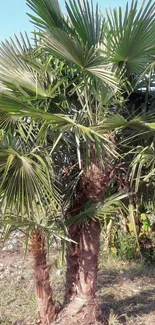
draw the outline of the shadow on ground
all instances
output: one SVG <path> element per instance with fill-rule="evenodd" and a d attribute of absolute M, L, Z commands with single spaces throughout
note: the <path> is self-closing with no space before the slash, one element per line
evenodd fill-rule
<path fill-rule="evenodd" d="M 155 324 L 155 264 L 138 264 L 132 263 L 127 265 L 119 263 L 113 264 L 107 267 L 102 266 L 102 271 L 99 272 L 98 285 L 98 295 L 100 298 L 101 306 L 103 313 L 108 320 L 112 309 L 114 314 L 118 316 L 120 324 L 127 324 L 143 325 L 147 324 L 151 325 Z M 151 315 L 151 321 L 148 320 Z"/>

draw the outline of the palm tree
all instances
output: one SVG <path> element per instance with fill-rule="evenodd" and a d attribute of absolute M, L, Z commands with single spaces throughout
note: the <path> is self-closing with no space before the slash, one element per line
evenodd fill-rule
<path fill-rule="evenodd" d="M 34 260 L 34 267 L 38 305 L 38 314 L 41 324 L 48 324 L 55 319 L 56 313 L 50 281 L 49 267 L 47 263 L 47 244 L 51 237 L 56 236 L 55 238 L 65 238 L 65 227 L 59 216 L 60 212 L 60 203 L 61 199 L 57 186 L 57 182 L 54 174 L 52 161 L 45 141 L 39 139 L 38 135 L 41 125 L 41 120 L 34 121 L 31 117 L 25 118 L 10 116 L 7 112 L 1 111 L 0 120 L 0 129 L 3 131 L 0 143 L 0 204 L 3 214 L 4 224 L 11 227 L 23 227 L 27 237 L 27 242 L 30 238 L 31 246 L 31 250 Z M 31 58 L 33 54 L 31 45 L 27 37 L 22 37 L 20 41 L 17 37 L 16 42 L 12 40 L 2 44 L 0 51 L 1 77 L 1 104 L 10 108 L 17 107 L 22 104 L 25 108 L 30 103 L 41 105 L 47 105 L 48 93 L 51 100 L 53 90 L 47 89 L 44 79 L 48 72 L 44 70 L 42 65 L 36 62 L 36 67 L 34 68 L 21 59 L 21 55 L 27 55 Z"/>
<path fill-rule="evenodd" d="M 138 11 L 136 1 L 132 1 L 130 10 L 127 5 L 124 17 L 120 8 L 118 15 L 116 11 L 107 15 L 107 21 L 104 20 L 97 7 L 93 10 L 93 5 L 86 1 L 70 1 L 66 5 L 67 19 L 61 12 L 58 1 L 54 1 L 44 0 L 41 6 L 39 0 L 27 0 L 27 3 L 37 16 L 37 17 L 30 15 L 31 18 L 41 31 L 39 33 L 42 39 L 41 44 L 41 48 L 55 57 L 65 59 L 66 65 L 71 64 L 74 70 L 74 76 L 78 76 L 78 80 L 72 76 L 72 94 L 76 94 L 78 103 L 74 105 L 78 109 L 79 119 L 85 114 L 85 123 L 96 129 L 103 134 L 107 126 L 103 118 L 109 98 L 113 101 L 113 97 L 116 92 L 118 84 L 115 78 L 119 76 L 123 81 L 125 80 L 133 86 L 137 80 L 147 67 L 149 63 L 151 64 L 153 59 L 154 19 L 154 6 L 150 1 Z M 88 302 L 88 306 L 94 299 L 97 268 L 97 257 L 99 249 L 100 224 L 91 220 L 91 218 L 88 214 L 85 223 L 79 224 L 76 217 L 84 208 L 88 202 L 97 203 L 104 197 L 105 190 L 111 181 L 111 171 L 114 167 L 111 154 L 108 155 L 102 147 L 103 141 L 97 150 L 93 139 L 87 139 L 85 136 L 85 141 L 76 134 L 77 157 L 80 171 L 82 168 L 82 176 L 77 184 L 73 199 L 69 209 L 66 214 L 70 237 L 79 243 L 77 244 L 72 244 L 68 253 L 67 286 L 71 299 L 75 296 Z M 110 137 L 107 136 L 108 143 L 106 147 L 111 153 L 113 144 Z M 93 310 L 88 307 L 86 319 L 86 324 Z M 71 166 L 67 171 L 71 174 L 76 161 L 73 163 L 70 159 Z M 119 117 L 117 126 L 122 125 Z M 110 125 L 112 130 L 114 125 Z"/>
<path fill-rule="evenodd" d="M 75 161 L 74 165 L 79 168 L 73 168 L 74 175 L 72 181 L 68 178 L 63 180 L 62 184 L 65 188 L 65 203 L 64 208 L 65 210 L 66 220 L 69 212 L 68 207 L 75 187 L 81 175 L 81 156 L 79 142 L 83 143 L 83 150 L 84 150 L 86 142 L 99 150 L 100 146 L 106 152 L 109 141 L 106 136 L 97 131 L 95 127 L 90 128 L 88 122 L 87 114 L 83 114 L 82 110 L 74 112 L 74 106 L 71 110 L 69 106 L 71 100 L 79 106 L 75 95 L 67 97 L 66 92 L 67 85 L 63 86 L 64 76 L 60 75 L 61 79 L 57 82 L 56 70 L 53 67 L 56 61 L 51 63 L 51 70 L 44 67 L 44 57 L 30 48 L 26 53 L 22 50 L 12 41 L 1 45 L 1 69 L 2 91 L 0 96 L 1 118 L 1 126 L 10 142 L 3 150 L 1 166 L 1 177 L 5 180 L 1 184 L 1 191 L 3 199 L 2 203 L 5 207 L 4 212 L 4 216 L 9 211 L 9 218 L 5 222 L 29 228 L 31 233 L 31 242 L 35 265 L 35 270 L 37 289 L 37 294 L 39 301 L 39 316 L 43 325 L 55 319 L 55 309 L 49 284 L 49 270 L 46 264 L 45 235 L 49 236 L 52 229 L 51 225 L 59 224 L 57 219 L 50 217 L 56 214 L 56 208 L 49 210 L 49 202 L 54 199 L 58 203 L 55 197 L 54 185 L 52 181 L 52 158 L 55 163 L 54 169 L 62 168 L 61 177 L 65 176 L 65 168 L 70 166 Z M 40 181 L 37 180 L 41 176 L 36 174 L 43 168 L 44 176 Z M 69 114 L 53 114 L 52 111 L 60 112 L 70 110 Z M 60 97 L 60 91 L 64 91 L 65 99 Z M 25 179 L 20 169 L 25 167 Z M 51 78 L 48 78 L 54 74 L 53 83 L 51 88 Z M 12 177 L 12 183 L 14 187 L 10 186 L 9 178 Z M 108 147 L 107 160 L 109 155 L 112 153 Z M 95 226 L 100 224 L 92 221 L 91 224 Z M 72 239 L 71 232 L 72 227 L 69 227 L 71 240 Z M 96 279 L 97 269 L 95 271 L 94 284 Z M 96 212 L 96 205 L 91 207 Z M 109 129 L 109 126 L 105 124 L 105 128 Z M 99 248 L 99 235 L 98 242 L 97 251 Z M 67 279 L 70 271 L 68 268 Z M 70 253 L 67 260 L 70 261 Z M 7 161 L 2 160 L 5 156 Z M 42 211 L 45 213 L 43 218 Z M 80 209 L 76 214 L 82 211 Z M 11 217 L 14 212 L 14 218 Z M 91 212 L 91 216 L 95 215 Z M 9 64 L 9 71 L 7 68 Z M 66 191 L 66 184 L 68 187 Z M 45 64 L 49 59 L 48 57 Z"/>
<path fill-rule="evenodd" d="M 116 178 L 114 171 L 118 157 L 114 138 L 112 130 L 126 125 L 127 121 L 119 115 L 110 115 L 109 108 L 118 103 L 117 98 L 118 89 L 121 85 L 119 78 L 128 78 L 131 83 L 131 76 L 141 74 L 152 56 L 154 15 L 150 1 L 143 11 L 140 17 L 133 2 L 130 10 L 126 10 L 125 18 L 123 23 L 120 15 L 120 26 L 116 31 L 116 22 L 112 20 L 105 21 L 97 6 L 94 11 L 93 5 L 86 1 L 71 1 L 66 5 L 67 17 L 62 14 L 57 0 L 53 1 L 47 0 L 27 0 L 27 3 L 37 16 L 30 17 L 41 30 L 38 34 L 40 42 L 35 51 L 31 50 L 25 53 L 13 55 L 14 67 L 11 74 L 7 67 L 12 62 L 6 58 L 6 54 L 11 52 L 6 43 L 2 48 L 1 63 L 2 72 L 0 79 L 5 87 L 11 88 L 11 92 L 2 91 L 0 98 L 0 110 L 14 115 L 39 121 L 38 133 L 36 137 L 40 145 L 46 144 L 50 149 L 50 158 L 52 157 L 55 163 L 55 167 L 60 167 L 59 175 L 64 191 L 64 214 L 70 237 L 73 241 L 70 245 L 67 256 L 66 299 L 71 301 L 68 310 L 69 312 L 81 309 L 80 317 L 75 311 L 75 322 L 79 317 L 83 318 L 83 325 L 95 322 L 94 317 L 98 308 L 95 299 L 95 288 L 97 273 L 100 234 L 101 228 L 97 215 L 105 199 L 107 188 L 112 185 Z M 130 48 L 127 48 L 126 55 L 112 58 L 111 45 L 122 35 L 122 44 L 126 29 L 131 38 L 147 33 L 149 42 L 144 42 L 141 51 L 141 58 L 145 59 L 145 64 L 139 68 L 139 48 L 134 53 L 134 58 L 127 64 Z M 23 71 L 20 66 L 26 65 L 26 74 L 27 78 L 23 78 Z M 147 30 L 148 17 L 150 22 L 149 28 Z M 133 70 L 128 70 L 131 64 Z M 19 68 L 15 69 L 18 61 Z"/>
<path fill-rule="evenodd" d="M 31 44 L 27 44 L 22 35 L 22 42 L 16 38 L 16 42 L 12 40 L 2 43 L 0 51 L 1 81 L 0 108 L 1 106 L 0 126 L 4 134 L 4 138 L 1 142 L 0 169 L 1 181 L 1 206 L 3 210 L 4 222 L 8 224 L 26 228 L 26 230 L 31 239 L 31 245 L 34 258 L 34 263 L 38 302 L 39 316 L 40 320 L 43 325 L 47 324 L 55 319 L 56 312 L 52 296 L 52 291 L 49 280 L 49 269 L 46 259 L 46 250 L 45 239 L 58 232 L 60 239 L 65 229 L 62 222 L 57 216 L 59 209 L 59 197 L 55 185 L 59 186 L 54 178 L 52 158 L 55 163 L 54 168 L 56 171 L 60 166 L 63 175 L 66 166 L 75 158 L 79 166 L 81 162 L 80 151 L 78 144 L 80 137 L 84 143 L 94 138 L 95 146 L 107 145 L 108 140 L 104 136 L 99 134 L 95 129 L 87 127 L 87 118 L 80 112 L 78 117 L 76 112 L 72 121 L 69 115 L 60 114 L 60 112 L 68 110 L 69 104 L 69 100 L 66 95 L 66 89 L 70 85 L 63 85 L 65 72 L 62 68 L 63 62 L 52 61 L 45 55 L 34 50 Z M 73 188 L 76 182 L 75 178 L 70 184 L 70 188 L 65 195 L 65 206 L 68 206 Z M 74 140 L 76 145 L 71 148 L 73 157 L 69 157 L 71 151 L 68 152 L 68 148 Z M 59 71 L 54 67 L 57 62 Z M 63 90 L 64 96 L 61 100 Z M 47 68 L 47 61 L 50 66 Z M 52 113 L 54 110 L 57 114 Z M 78 166 L 78 174 L 80 170 Z M 71 109 L 72 117 L 73 113 Z"/>
<path fill-rule="evenodd" d="M 53 187 L 51 187 L 51 176 L 49 171 L 51 167 L 48 162 L 47 157 L 47 153 L 41 148 L 33 147 L 30 152 L 25 143 L 20 141 L 20 139 L 13 134 L 13 139 L 10 137 L 7 144 L 4 146 L 1 145 L 0 161 L 0 172 L 1 184 L 0 188 L 1 202 L 1 206 L 4 217 L 4 224 L 19 227 L 24 227 L 25 231 L 30 238 L 31 242 L 31 249 L 34 259 L 34 265 L 36 285 L 38 304 L 38 312 L 41 323 L 46 324 L 48 318 L 51 322 L 55 316 L 55 308 L 52 295 L 52 291 L 50 283 L 49 272 L 49 266 L 47 265 L 46 254 L 46 238 L 49 234 L 50 228 L 49 224 L 55 221 L 56 209 L 53 205 L 55 200 L 52 194 Z"/>

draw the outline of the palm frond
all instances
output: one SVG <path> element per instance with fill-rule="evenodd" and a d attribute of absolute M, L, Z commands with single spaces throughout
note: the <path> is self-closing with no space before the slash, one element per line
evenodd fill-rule
<path fill-rule="evenodd" d="M 33 105 L 29 106 L 19 99 L 14 96 L 9 96 L 5 94 L 0 94 L 0 109 L 3 113 L 4 111 L 8 114 L 10 114 L 16 117 L 30 117 L 37 120 L 45 120 L 46 122 L 46 126 L 51 125 L 54 130 L 58 130 L 61 132 L 67 132 L 65 131 L 74 129 L 75 131 L 78 130 L 80 138 L 82 135 L 85 139 L 85 135 L 86 136 L 91 140 L 95 142 L 98 141 L 103 140 L 102 146 L 104 142 L 106 144 L 108 145 L 109 141 L 107 137 L 102 133 L 102 124 L 101 127 L 101 132 L 100 130 L 100 126 L 98 127 L 89 127 L 82 124 L 80 124 L 75 120 L 74 116 L 69 115 L 57 114 L 48 113 L 41 111 L 43 110 L 33 108 Z M 103 133 L 107 133 L 108 128 L 108 124 L 107 126 L 107 130 Z M 123 126 L 123 120 L 121 120 Z M 116 124 L 117 128 L 118 124 Z"/>
<path fill-rule="evenodd" d="M 54 186 L 52 186 L 54 179 L 52 181 L 52 168 L 49 164 L 47 152 L 45 155 L 44 150 L 34 149 L 26 153 L 22 153 L 11 147 L 5 148 L 4 149 L 2 145 L 0 155 L 0 175 L 1 183 L 0 187 L 1 205 L 5 206 L 4 213 L 9 209 L 10 213 L 17 211 L 17 215 L 21 215 L 23 217 L 26 213 L 29 218 L 35 215 L 39 215 L 43 217 L 47 208 L 51 207 L 51 211 L 56 209 L 58 203 L 57 198 L 59 198 L 55 194 Z"/>
<path fill-rule="evenodd" d="M 89 48 L 103 41 L 104 33 L 104 20 L 98 7 L 97 3 L 94 9 L 93 1 L 82 1 L 78 0 L 78 1 L 73 0 L 73 1 L 69 0 L 69 4 L 67 3 L 66 2 L 66 7 L 69 19 L 71 23 L 83 44 L 83 46 L 87 44 Z"/>
<path fill-rule="evenodd" d="M 55 11 L 49 9 L 51 19 L 50 23 L 47 15 L 46 23 L 42 22 L 42 26 L 46 25 L 46 31 L 39 33 L 42 40 L 41 45 L 44 50 L 68 61 L 74 64 L 78 70 L 94 76 L 100 79 L 109 87 L 118 89 L 118 81 L 113 72 L 111 65 L 107 66 L 107 62 L 100 54 L 98 48 L 98 44 L 103 41 L 104 29 L 104 24 L 102 15 L 99 12 L 97 5 L 95 11 L 93 7 L 93 3 L 86 0 L 82 2 L 78 0 L 78 2 L 73 0 L 66 4 L 68 15 L 65 20 L 58 10 L 59 20 L 59 24 L 55 23 Z M 45 13 L 48 7 L 52 6 L 52 1 L 44 0 L 42 4 L 37 0 L 28 0 L 27 2 L 39 17 L 45 21 Z M 35 23 L 37 18 L 33 17 Z"/>
<path fill-rule="evenodd" d="M 112 12 L 107 12 L 108 24 L 107 41 L 108 55 L 110 61 L 116 63 L 118 67 L 124 69 L 128 76 L 134 73 L 138 74 L 143 72 L 146 68 L 148 64 L 152 62 L 152 56 L 154 52 L 155 28 L 154 2 L 151 0 L 143 2 L 140 8 L 138 8 L 138 1 L 132 0 L 130 8 L 127 2 L 125 14 L 123 14 L 122 8 L 116 9 Z"/>
<path fill-rule="evenodd" d="M 44 66 L 34 57 L 33 52 L 33 47 L 30 42 L 26 33 L 24 37 L 21 33 L 21 37 L 19 39 L 15 34 L 15 39 L 10 39 L 10 41 L 6 41 L 1 43 L 0 50 L 0 79 L 3 85 L 2 92 L 10 89 L 18 94 L 21 98 L 22 96 L 26 99 L 32 98 L 37 99 L 39 96 L 43 98 L 52 97 L 52 92 L 51 87 L 45 86 L 47 78 L 47 72 Z M 50 77 L 52 81 L 53 79 L 52 72 L 50 72 Z"/>
<path fill-rule="evenodd" d="M 74 223 L 76 222 L 83 223 L 87 221 L 89 219 L 98 220 L 102 220 L 103 222 L 104 218 L 105 218 L 110 215 L 110 216 L 114 215 L 115 218 L 116 214 L 116 210 L 120 210 L 118 209 L 121 208 L 126 209 L 121 201 L 121 200 L 127 197 L 128 195 L 128 193 L 127 193 L 119 192 L 109 197 L 103 202 L 101 202 L 97 204 L 91 202 L 87 202 L 82 208 L 83 211 L 73 217 L 72 217 L 65 221 L 66 226 L 70 226 Z"/>
<path fill-rule="evenodd" d="M 155 151 L 153 147 L 149 146 L 145 147 L 139 147 L 135 148 L 134 153 L 135 156 L 131 164 L 131 171 L 130 175 L 131 183 L 135 185 L 135 191 L 137 192 L 139 189 L 139 187 L 142 182 L 146 182 L 150 179 L 153 181 L 155 173 Z"/>
<path fill-rule="evenodd" d="M 61 27 L 62 25 L 62 16 L 58 0 L 42 0 L 40 3 L 40 0 L 26 0 L 26 2 L 29 7 L 36 15 L 40 17 L 40 18 L 34 16 L 30 14 L 28 14 L 29 16 L 37 26 L 50 29 L 50 27 L 56 26 L 57 27 Z"/>

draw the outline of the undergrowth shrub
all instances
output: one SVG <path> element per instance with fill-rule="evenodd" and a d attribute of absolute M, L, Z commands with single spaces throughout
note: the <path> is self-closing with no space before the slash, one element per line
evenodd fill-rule
<path fill-rule="evenodd" d="M 117 256 L 119 259 L 126 260 L 132 260 L 137 258 L 137 245 L 136 238 L 130 234 L 124 234 L 119 231 L 118 231 L 117 235 L 116 244 L 116 248 Z"/>

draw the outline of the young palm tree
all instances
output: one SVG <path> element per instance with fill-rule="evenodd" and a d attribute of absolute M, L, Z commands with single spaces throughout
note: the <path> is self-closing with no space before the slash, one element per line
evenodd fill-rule
<path fill-rule="evenodd" d="M 94 11 L 93 5 L 86 1 L 70 1 L 66 5 L 67 19 L 61 12 L 58 1 L 54 1 L 44 0 L 40 6 L 39 0 L 27 0 L 27 3 L 37 16 L 29 16 L 41 30 L 40 34 L 41 38 L 41 48 L 55 57 L 65 59 L 66 65 L 71 64 L 73 70 L 71 79 L 72 83 L 71 91 L 77 99 L 77 102 L 74 101 L 74 109 L 78 110 L 79 120 L 85 117 L 85 124 L 105 134 L 106 125 L 103 118 L 105 111 L 106 101 L 113 96 L 116 91 L 117 83 L 115 77 L 128 78 L 128 82 L 132 82 L 133 77 L 136 80 L 152 60 L 153 51 L 154 27 L 154 7 L 150 0 L 145 7 L 137 9 L 137 2 L 133 0 L 130 9 L 126 8 L 124 18 L 120 8 L 118 16 L 116 12 L 107 15 L 107 19 L 106 24 L 97 7 Z M 76 297 L 83 300 L 88 307 L 87 311 L 83 307 L 83 312 L 85 315 L 85 323 L 88 324 L 94 312 L 92 305 L 95 295 L 95 286 L 97 270 L 97 258 L 99 250 L 100 224 L 93 221 L 89 215 L 82 223 L 78 223 L 76 217 L 84 208 L 88 202 L 97 203 L 104 197 L 105 190 L 111 181 L 113 166 L 111 153 L 108 155 L 104 144 L 104 151 L 102 140 L 97 150 L 94 139 L 82 138 L 78 131 L 75 138 L 77 149 L 77 156 L 79 164 L 79 169 L 82 171 L 80 180 L 78 180 L 72 203 L 66 214 L 70 237 L 75 240 L 78 244 L 72 244 L 68 254 L 67 285 L 67 289 L 71 300 Z M 106 149 L 111 149 L 115 146 L 108 135 Z M 74 164 L 77 160 L 73 163 L 70 158 L 70 166 L 66 172 L 72 174 Z M 108 96 L 105 96 L 105 89 Z M 78 75 L 78 80 L 74 78 Z M 111 129 L 115 126 L 111 124 Z M 119 118 L 118 127 L 120 122 Z"/>
<path fill-rule="evenodd" d="M 39 313 L 39 317 L 42 324 L 45 325 L 54 320 L 56 313 L 49 280 L 49 268 L 46 261 L 46 252 L 45 239 L 57 231 L 61 237 L 61 229 L 62 223 L 56 218 L 59 202 L 59 197 L 55 197 L 55 182 L 52 171 L 53 169 L 52 158 L 53 158 L 55 170 L 61 168 L 63 174 L 66 166 L 75 159 L 80 167 L 81 163 L 79 141 L 84 143 L 91 141 L 98 147 L 105 145 L 105 149 L 108 142 L 107 138 L 97 132 L 95 128 L 89 128 L 87 115 L 84 117 L 82 112 L 75 112 L 73 117 L 74 108 L 69 108 L 70 103 L 66 93 L 66 89 L 69 85 L 68 79 L 64 88 L 64 76 L 67 72 L 62 70 L 63 62 L 54 60 L 50 62 L 49 57 L 37 51 L 33 50 L 32 45 L 27 44 L 22 35 L 22 43 L 18 40 L 2 43 L 0 51 L 0 61 L 1 71 L 0 78 L 1 82 L 0 105 L 1 111 L 0 122 L 0 126 L 4 133 L 4 143 L 0 154 L 1 196 L 1 206 L 3 206 L 4 218 L 7 224 L 26 227 L 31 239 L 31 244 L 34 261 Z M 65 197 L 67 207 L 71 194 L 68 190 Z M 70 189 L 73 189 L 76 179 L 70 183 Z M 68 112 L 70 109 L 70 113 L 65 115 L 58 112 Z M 56 61 L 57 62 L 59 73 L 55 67 Z M 72 141 L 75 141 L 75 145 L 71 145 Z M 9 213 L 9 218 L 4 217 Z M 70 157 L 71 150 L 73 157 Z M 73 119 L 69 118 L 72 114 Z M 52 114 L 53 111 L 58 114 Z M 78 166 L 78 174 L 80 169 Z"/>
<path fill-rule="evenodd" d="M 60 237 L 65 235 L 65 227 L 59 217 L 60 209 L 60 194 L 58 193 L 56 180 L 53 170 L 53 164 L 45 141 L 38 138 L 37 136 L 41 127 L 41 120 L 34 121 L 31 117 L 22 118 L 18 116 L 10 116 L 7 112 L 1 111 L 0 118 L 0 129 L 4 131 L 0 143 L 0 205 L 3 212 L 4 224 L 19 227 L 23 227 L 31 244 L 31 251 L 33 255 L 37 297 L 38 303 L 38 313 L 41 324 L 45 325 L 50 323 L 55 319 L 56 313 L 50 281 L 50 275 L 46 257 L 47 253 L 47 241 L 53 236 Z M 40 62 L 36 62 L 36 67 L 34 68 L 21 59 L 21 55 L 29 55 L 29 58 L 33 58 L 32 47 L 29 42 L 22 35 L 22 41 L 16 38 L 16 42 L 12 41 L 3 43 L 0 50 L 0 58 L 1 72 L 0 77 L 2 82 L 1 87 L 1 107 L 16 108 L 22 104 L 25 111 L 27 105 L 48 105 L 48 95 L 51 101 L 52 93 L 54 98 L 54 89 L 48 89 L 46 72 Z"/>
<path fill-rule="evenodd" d="M 28 237 L 30 237 L 31 243 L 31 249 L 34 259 L 34 266 L 36 285 L 38 304 L 38 313 L 42 324 L 46 324 L 54 319 L 55 315 L 55 308 L 52 295 L 52 291 L 50 283 L 49 272 L 49 267 L 46 258 L 46 238 L 50 231 L 50 224 L 55 223 L 56 211 L 55 203 L 56 205 L 56 200 L 54 196 L 50 172 L 51 166 L 48 161 L 48 157 L 47 153 L 44 149 L 35 147 L 29 149 L 27 145 L 14 134 L 12 140 L 11 135 L 8 134 L 9 139 L 5 146 L 1 145 L 0 160 L 0 174 L 1 184 L 0 188 L 1 206 L 4 217 L 4 224 L 19 227 L 24 227 Z"/>
<path fill-rule="evenodd" d="M 64 74 L 67 70 L 59 72 L 61 79 L 57 82 L 56 70 L 52 62 L 49 70 L 44 62 L 44 56 L 37 51 L 36 53 L 30 48 L 26 53 L 11 41 L 1 45 L 1 55 L 0 59 L 1 69 L 2 91 L 0 95 L 0 101 L 1 115 L 0 124 L 6 135 L 12 142 L 9 148 L 4 150 L 4 154 L 7 157 L 4 163 L 2 154 L 1 176 L 5 183 L 1 182 L 1 192 L 4 197 L 2 204 L 8 203 L 4 211 L 4 215 L 9 211 L 19 217 L 11 218 L 11 224 L 15 223 L 19 225 L 27 226 L 31 231 L 31 242 L 34 259 L 40 320 L 44 325 L 54 320 L 55 316 L 55 310 L 49 280 L 49 269 L 46 264 L 45 235 L 49 236 L 52 229 L 50 225 L 57 225 L 55 218 L 51 219 L 51 215 L 56 213 L 55 209 L 49 210 L 49 202 L 54 198 L 52 178 L 52 158 L 55 164 L 54 169 L 56 170 L 61 169 L 60 177 L 65 176 L 65 168 L 70 166 L 74 161 L 73 171 L 77 175 L 71 179 L 63 179 L 62 184 L 65 188 L 65 215 L 67 220 L 69 212 L 73 207 L 68 210 L 69 203 L 72 196 L 72 192 L 81 175 L 81 147 L 80 142 L 83 143 L 83 153 L 87 142 L 89 147 L 94 146 L 95 151 L 100 148 L 106 152 L 109 142 L 108 138 L 104 135 L 101 127 L 101 135 L 95 127 L 89 128 L 89 120 L 86 113 L 84 115 L 81 109 L 78 111 L 75 104 L 79 107 L 80 96 L 82 101 L 83 94 L 76 97 L 75 94 L 67 96 L 65 87 L 69 87 L 69 82 L 63 86 Z M 70 288 L 69 277 L 69 273 L 71 276 L 70 261 L 70 252 L 68 258 L 67 287 L 67 293 Z M 99 223 L 91 221 L 91 225 L 97 226 L 98 233 L 97 238 L 97 252 L 99 248 L 99 240 L 100 226 L 98 230 Z M 42 171 L 43 166 L 44 178 L 39 182 L 37 172 Z M 69 114 L 53 114 L 52 111 L 61 112 L 69 110 Z M 69 229 L 71 239 L 75 238 L 71 226 Z M 14 187 L 10 185 L 9 179 L 12 174 Z M 86 293 L 80 293 L 90 296 L 94 301 L 94 290 L 90 295 Z M 96 280 L 97 268 L 94 272 L 94 286 Z M 74 215 L 82 211 L 83 207 L 82 207 L 74 213 Z M 64 94 L 64 99 L 59 96 L 61 90 Z M 112 154 L 113 149 L 108 148 L 109 155 Z M 74 106 L 70 109 L 70 101 L 73 101 Z M 50 77 L 54 75 L 52 87 Z M 9 150 L 10 155 L 8 157 L 5 150 Z M 22 171 L 25 167 L 25 179 Z M 110 128 L 104 124 L 105 130 Z M 46 181 L 46 186 L 40 182 Z M 78 223 L 74 226 L 81 228 Z M 87 202 L 86 197 L 82 204 Z M 12 152 L 14 152 L 13 161 L 12 160 Z M 73 282 L 71 282 L 71 289 L 72 291 Z M 91 162 L 92 169 L 93 171 L 93 162 Z M 76 275 L 80 272 L 78 268 Z M 45 63 L 50 60 L 48 57 Z M 66 190 L 66 185 L 70 187 Z M 94 203 L 98 203 L 98 198 Z M 7 218 L 6 223 L 10 222 Z M 89 164 L 89 155 L 87 158 Z M 9 71 L 7 68 L 9 64 Z M 99 170 L 99 177 L 101 173 Z"/>
<path fill-rule="evenodd" d="M 45 143 L 50 149 L 50 157 L 52 156 L 56 166 L 60 167 L 59 175 L 64 187 L 65 208 L 64 213 L 70 237 L 77 243 L 72 242 L 69 248 L 67 258 L 67 269 L 66 298 L 71 301 L 68 309 L 70 316 L 71 309 L 75 314 L 75 320 L 80 321 L 84 324 L 94 323 L 96 317 L 100 318 L 95 298 L 95 288 L 97 273 L 100 234 L 101 228 L 97 216 L 99 209 L 99 203 L 104 200 L 107 187 L 116 179 L 114 169 L 118 155 L 115 150 L 116 145 L 114 139 L 113 134 L 109 134 L 109 130 L 119 128 L 127 124 L 124 118 L 117 115 L 106 118 L 109 113 L 109 103 L 114 104 L 119 85 L 118 76 L 131 79 L 131 75 L 140 74 L 147 65 L 152 54 L 153 39 L 152 35 L 154 22 L 153 8 L 150 2 L 143 10 L 143 16 L 139 16 L 133 1 L 130 11 L 126 10 L 123 24 L 120 14 L 120 25 L 116 32 L 116 22 L 108 18 L 107 24 L 97 8 L 95 11 L 88 1 L 71 1 L 66 5 L 67 17 L 62 14 L 57 0 L 27 0 L 27 3 L 38 17 L 30 16 L 41 30 L 39 34 L 40 42 L 36 50 L 23 53 L 24 57 L 16 53 L 13 60 L 14 64 L 13 75 L 7 67 L 11 62 L 7 57 L 5 49 L 8 44 L 3 45 L 1 57 L 1 65 L 2 73 L 0 79 L 6 87 L 11 88 L 11 92 L 5 90 L 0 97 L 0 109 L 16 116 L 30 117 L 39 123 L 39 131 L 36 137 L 39 144 Z M 135 51 L 131 61 L 127 64 L 130 48 L 126 46 L 126 29 L 132 38 L 148 34 L 148 42 L 143 42 L 143 46 L 140 50 L 141 58 L 145 58 L 145 64 L 139 70 L 139 47 Z M 113 52 L 109 54 L 109 45 L 120 37 L 122 35 L 122 42 L 126 48 L 126 56 L 112 57 Z M 22 64 L 26 65 L 26 79 L 21 69 Z M 147 29 L 148 18 L 150 22 L 149 28 Z M 76 311 L 76 308 L 81 311 L 79 315 Z M 16 70 L 17 61 L 20 65 Z M 48 58 L 46 64 L 43 58 Z M 133 43 L 140 46 L 138 41 Z M 131 64 L 132 70 L 128 71 Z M 59 72 L 55 73 L 58 66 Z"/>

